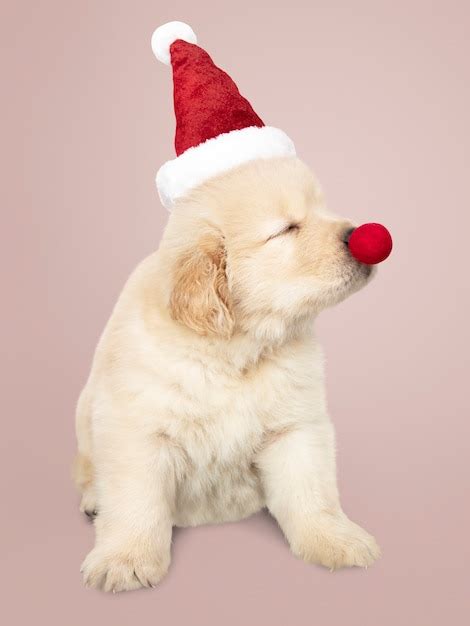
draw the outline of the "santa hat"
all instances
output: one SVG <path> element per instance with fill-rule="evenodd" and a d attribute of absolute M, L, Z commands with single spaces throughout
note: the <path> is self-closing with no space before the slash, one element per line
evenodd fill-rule
<path fill-rule="evenodd" d="M 157 188 L 163 205 L 168 209 L 179 199 L 206 181 L 251 160 L 291 156 L 295 156 L 294 144 L 283 131 L 265 125 L 247 100 L 240 94 L 236 85 L 228 75 L 214 64 L 210 56 L 196 44 L 196 36 L 189 26 L 181 22 L 171 22 L 157 28 L 152 37 L 152 49 L 158 60 L 168 65 L 172 64 L 174 88 L 174 105 L 176 120 L 175 146 L 177 157 L 163 165 L 158 172 L 156 178 Z"/>

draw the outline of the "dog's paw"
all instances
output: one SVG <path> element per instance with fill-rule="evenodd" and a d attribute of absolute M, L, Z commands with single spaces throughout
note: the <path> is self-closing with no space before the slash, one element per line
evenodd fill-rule
<path fill-rule="evenodd" d="M 295 555 L 308 562 L 321 565 L 333 570 L 346 567 L 358 566 L 366 568 L 377 560 L 381 554 L 380 549 L 373 536 L 342 514 L 325 514 L 318 517 L 307 531 L 302 532 L 300 537 L 290 545 Z"/>
<path fill-rule="evenodd" d="M 89 519 L 93 520 L 96 516 L 98 512 L 97 502 L 96 495 L 93 488 L 88 488 L 83 492 L 80 504 L 80 511 L 88 516 Z"/>
<path fill-rule="evenodd" d="M 168 571 L 170 558 L 159 559 L 155 554 L 144 554 L 114 551 L 100 547 L 95 547 L 88 555 L 82 565 L 81 569 L 85 586 L 113 593 L 138 589 L 142 587 L 155 587 Z"/>

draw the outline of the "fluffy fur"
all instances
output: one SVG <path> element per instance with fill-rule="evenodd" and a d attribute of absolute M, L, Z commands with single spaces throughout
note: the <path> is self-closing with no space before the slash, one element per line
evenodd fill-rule
<path fill-rule="evenodd" d="M 326 410 L 321 352 L 312 329 L 314 317 L 324 308 L 337 303 L 367 283 L 371 268 L 354 261 L 342 240 L 351 223 L 328 214 L 316 180 L 296 157 L 255 161 L 202 185 L 174 207 L 158 250 L 138 267 L 127 282 L 98 345 L 89 379 L 78 403 L 76 482 L 83 495 L 81 509 L 92 515 L 95 511 L 96 545 L 82 564 L 85 584 L 112 592 L 156 585 L 169 568 L 172 527 L 238 520 L 266 507 L 278 521 L 295 555 L 332 569 L 348 566 L 369 566 L 380 554 L 374 538 L 347 518 L 341 509 L 336 482 L 334 431 Z"/>
<path fill-rule="evenodd" d="M 159 169 L 156 179 L 156 184 L 162 204 L 170 210 L 178 199 L 185 196 L 193 189 L 210 179 L 245 163 L 252 160 L 264 158 L 295 156 L 295 148 L 293 142 L 282 130 L 272 127 L 265 126 L 261 127 L 251 126 L 219 135 L 187 150 L 177 158 L 167 162 Z"/>
<path fill-rule="evenodd" d="M 185 23 L 178 21 L 175 21 L 164 24 L 155 30 L 152 36 L 151 43 L 152 49 L 157 59 L 166 65 L 171 65 L 170 46 L 177 40 L 182 40 L 193 44 L 197 44 L 197 38 L 191 27 Z"/>

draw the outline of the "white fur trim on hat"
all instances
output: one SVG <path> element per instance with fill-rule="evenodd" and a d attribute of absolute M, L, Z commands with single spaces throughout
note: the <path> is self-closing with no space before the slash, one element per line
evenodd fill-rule
<path fill-rule="evenodd" d="M 167 162 L 159 169 L 156 178 L 157 188 L 163 205 L 170 210 L 177 199 L 181 198 L 193 189 L 210 179 L 251 160 L 295 156 L 296 152 L 292 140 L 281 130 L 271 127 L 257 127 L 253 126 L 219 135 L 185 151 L 177 158 Z"/>
<path fill-rule="evenodd" d="M 152 35 L 151 44 L 153 51 L 158 60 L 167 65 L 171 64 L 170 47 L 175 41 L 180 39 L 193 44 L 197 44 L 197 38 L 191 27 L 185 23 L 178 21 L 173 21 L 165 24 L 157 28 Z"/>

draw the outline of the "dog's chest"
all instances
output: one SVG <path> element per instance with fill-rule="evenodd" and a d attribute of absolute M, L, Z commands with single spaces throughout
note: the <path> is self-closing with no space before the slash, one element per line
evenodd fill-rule
<path fill-rule="evenodd" d="M 310 378 L 311 369 L 297 359 L 285 358 L 277 360 L 271 359 L 258 368 L 234 375 L 197 367 L 189 367 L 173 387 L 175 396 L 168 398 L 169 418 L 165 429 L 181 450 L 183 471 L 178 482 L 178 524 L 182 525 L 239 518 L 252 513 L 263 506 L 262 486 L 256 463 L 258 453 L 277 430 L 281 431 L 293 420 L 292 407 L 298 408 L 309 382 L 305 382 L 305 370 Z"/>
<path fill-rule="evenodd" d="M 266 426 L 266 411 L 268 400 L 249 385 L 236 383 L 225 380 L 216 385 L 210 384 L 198 389 L 198 393 L 190 396 L 181 405 L 177 419 L 178 427 L 178 438 L 195 466 L 209 465 L 214 472 L 216 464 L 246 463 L 251 460 L 262 439 Z"/>
<path fill-rule="evenodd" d="M 235 394 L 227 393 L 226 401 L 222 403 L 216 393 L 211 404 L 210 395 L 206 397 L 205 410 L 198 415 L 194 414 L 184 420 L 184 426 L 180 432 L 180 441 L 185 452 L 185 470 L 178 486 L 177 525 L 187 525 L 234 520 L 251 514 L 263 506 L 262 488 L 255 461 L 256 455 L 262 444 L 265 430 L 263 422 L 263 404 L 255 398 L 241 393 Z"/>
<path fill-rule="evenodd" d="M 164 383 L 164 390 L 155 395 L 159 404 L 164 403 L 162 414 L 168 415 L 165 426 L 166 433 L 176 440 L 187 453 L 195 466 L 216 463 L 227 464 L 239 461 L 243 462 L 252 457 L 262 438 L 270 412 L 270 406 L 273 402 L 280 404 L 279 382 L 273 376 L 265 375 L 260 379 L 211 370 L 203 367 L 188 367 L 183 375 L 179 375 L 178 380 L 172 375 L 173 382 L 169 384 L 168 378 Z"/>
<path fill-rule="evenodd" d="M 263 367 L 242 376 L 216 375 L 207 372 L 193 371 L 179 384 L 177 397 L 171 402 L 172 416 L 169 433 L 184 450 L 193 471 L 206 471 L 214 475 L 221 468 L 248 468 L 252 465 L 268 434 L 283 429 L 291 418 L 290 408 L 295 396 L 300 393 L 291 382 L 294 377 L 292 370 L 276 363 L 270 362 Z"/>

